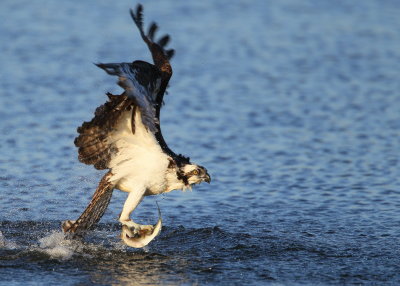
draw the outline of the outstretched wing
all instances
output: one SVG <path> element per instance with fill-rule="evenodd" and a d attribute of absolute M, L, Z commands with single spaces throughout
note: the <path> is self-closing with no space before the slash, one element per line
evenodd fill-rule
<path fill-rule="evenodd" d="M 118 84 L 125 90 L 124 94 L 136 104 L 140 109 L 143 123 L 151 132 L 156 133 L 158 130 L 158 124 L 159 120 L 156 114 L 156 99 L 161 83 L 161 78 L 160 73 L 157 68 L 146 62 L 140 61 L 136 61 L 132 63 L 121 63 L 95 64 L 99 67 L 105 70 L 108 74 L 118 76 Z"/>
<path fill-rule="evenodd" d="M 168 146 L 163 138 L 160 126 L 160 110 L 163 103 L 163 98 L 170 79 L 172 75 L 172 68 L 169 61 L 174 56 L 174 50 L 172 49 L 166 50 L 166 46 L 170 39 L 169 35 L 162 36 L 157 42 L 155 39 L 155 34 L 158 28 L 157 24 L 153 22 L 149 27 L 147 35 L 145 33 L 143 27 L 143 8 L 140 4 L 136 6 L 136 11 L 130 10 L 131 16 L 139 30 L 141 36 L 143 40 L 147 45 L 152 55 L 153 61 L 160 74 L 161 83 L 155 97 L 155 113 L 157 121 L 155 124 L 158 130 L 155 134 L 156 138 L 164 152 L 175 158 L 181 158 L 173 152 Z"/>
<path fill-rule="evenodd" d="M 100 63 L 96 65 L 103 69 L 110 75 L 118 76 L 118 84 L 124 89 L 124 93 L 119 96 L 108 94 L 110 100 L 95 111 L 95 117 L 89 122 L 84 122 L 82 126 L 78 128 L 79 135 L 75 140 L 75 145 L 79 148 L 78 152 L 80 161 L 86 164 L 93 164 L 96 169 L 105 169 L 110 168 L 109 163 L 113 155 L 117 152 L 115 144 L 113 144 L 112 134 L 125 111 L 132 109 L 132 116 L 131 125 L 133 130 L 135 125 L 134 121 L 136 108 L 140 110 L 141 120 L 146 129 L 153 133 L 164 152 L 176 158 L 176 154 L 171 151 L 165 142 L 161 132 L 159 120 L 160 116 L 160 109 L 162 104 L 165 91 L 172 73 L 172 69 L 168 60 L 173 56 L 174 51 L 164 49 L 169 40 L 169 36 L 164 36 L 157 42 L 154 41 L 154 36 L 157 29 L 157 25 L 153 23 L 150 27 L 147 35 L 143 32 L 142 13 L 143 7 L 139 4 L 136 9 L 136 13 L 131 10 L 131 15 L 138 28 L 143 39 L 148 46 L 153 58 L 154 65 L 143 61 L 135 61 L 131 63 Z"/>
<path fill-rule="evenodd" d="M 165 49 L 170 39 L 169 35 L 165 35 L 155 42 L 155 34 L 158 28 L 157 24 L 153 22 L 149 27 L 147 35 L 144 33 L 143 26 L 143 9 L 142 5 L 138 4 L 136 8 L 136 14 L 132 9 L 130 10 L 131 16 L 139 30 L 141 36 L 144 41 L 147 45 L 152 55 L 154 65 L 158 68 L 161 73 L 161 85 L 156 97 L 156 115 L 158 119 L 163 100 L 163 97 L 169 81 L 172 75 L 172 68 L 169 61 L 174 55 L 174 50 L 172 49 L 167 50 Z"/>
<path fill-rule="evenodd" d="M 147 35 L 144 33 L 143 24 L 142 6 L 139 4 L 136 9 L 136 12 L 130 10 L 131 16 L 139 30 L 141 37 L 147 45 L 152 55 L 154 65 L 148 63 L 143 61 L 136 61 L 132 63 L 119 63 L 95 64 L 99 67 L 105 70 L 108 74 L 118 76 L 118 84 L 125 89 L 125 94 L 137 104 L 141 110 L 142 120 L 146 127 L 154 133 L 159 132 L 159 126 L 160 110 L 163 102 L 163 98 L 170 79 L 172 75 L 172 69 L 169 61 L 174 53 L 174 49 L 166 50 L 165 48 L 170 39 L 169 35 L 165 35 L 157 41 L 153 39 L 158 28 L 156 24 L 152 23 L 149 28 Z"/>
<path fill-rule="evenodd" d="M 110 168 L 109 163 L 113 154 L 117 152 L 115 145 L 112 142 L 112 135 L 118 123 L 121 116 L 125 111 L 135 108 L 134 102 L 125 95 L 116 96 L 116 95 L 107 94 L 109 98 L 109 101 L 97 108 L 95 112 L 95 117 L 89 122 L 84 122 L 77 130 L 80 135 L 74 139 L 75 146 L 78 147 L 78 158 L 82 163 L 89 164 L 93 164 L 95 168 L 100 170 Z M 132 110 L 132 119 L 133 121 L 135 111 Z M 132 122 L 132 133 L 134 126 L 134 122 Z"/>

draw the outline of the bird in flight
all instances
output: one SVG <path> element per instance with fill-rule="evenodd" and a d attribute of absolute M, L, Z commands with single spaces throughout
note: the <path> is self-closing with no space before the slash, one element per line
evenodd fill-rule
<path fill-rule="evenodd" d="M 131 16 L 140 33 L 141 37 L 148 47 L 152 56 L 153 64 L 138 60 L 134 62 L 95 64 L 107 73 L 118 77 L 118 85 L 125 89 L 121 95 L 114 95 L 107 93 L 108 101 L 96 109 L 93 120 L 84 123 L 77 129 L 78 135 L 74 142 L 78 150 L 78 158 L 80 162 L 93 165 L 97 170 L 108 170 L 101 180 L 89 204 L 76 221 L 67 220 L 62 224 L 63 231 L 70 237 L 81 237 L 100 220 L 107 208 L 115 188 L 128 193 L 119 218 L 122 228 L 121 238 L 129 246 L 138 248 L 143 247 L 156 237 L 160 231 L 162 223 L 160 211 L 157 225 L 142 225 L 133 221 L 130 216 L 145 196 L 157 195 L 179 189 L 184 190 L 202 182 L 210 182 L 210 176 L 205 168 L 191 162 L 189 158 L 175 153 L 169 148 L 164 139 L 160 127 L 160 111 L 167 86 L 172 74 L 170 60 L 174 54 L 174 49 L 165 49 L 170 39 L 167 34 L 156 41 L 155 34 L 158 27 L 154 22 L 150 25 L 147 34 L 143 31 L 143 7 L 139 4 L 134 11 L 130 10 Z"/>

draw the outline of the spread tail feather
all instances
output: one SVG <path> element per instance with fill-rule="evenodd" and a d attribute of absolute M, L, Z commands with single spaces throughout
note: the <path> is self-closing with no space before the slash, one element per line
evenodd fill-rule
<path fill-rule="evenodd" d="M 62 227 L 64 233 L 68 233 L 71 238 L 82 237 L 88 229 L 92 228 L 101 218 L 105 212 L 108 206 L 112 196 L 114 186 L 109 180 L 113 173 L 109 172 L 104 175 L 97 188 L 89 204 L 85 210 L 76 221 L 72 221 L 68 220 L 63 222 Z"/>

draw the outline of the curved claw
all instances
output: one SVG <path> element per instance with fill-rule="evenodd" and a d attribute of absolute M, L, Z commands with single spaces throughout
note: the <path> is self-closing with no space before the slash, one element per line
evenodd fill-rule
<path fill-rule="evenodd" d="M 162 226 L 162 222 L 161 213 L 157 203 L 159 218 L 155 226 L 141 226 L 140 229 L 136 229 L 132 232 L 128 226 L 124 225 L 122 227 L 121 238 L 124 242 L 126 244 L 131 247 L 137 248 L 141 248 L 147 245 L 160 233 Z"/>
<path fill-rule="evenodd" d="M 67 220 L 62 222 L 62 226 L 61 226 L 64 233 L 71 232 L 69 231 L 74 232 L 73 227 L 76 221 L 74 220 Z"/>

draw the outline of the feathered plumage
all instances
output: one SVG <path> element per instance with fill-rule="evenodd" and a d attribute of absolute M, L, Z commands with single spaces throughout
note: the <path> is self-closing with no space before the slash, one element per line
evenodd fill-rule
<path fill-rule="evenodd" d="M 131 15 L 139 31 L 142 38 L 147 45 L 152 55 L 154 64 L 141 61 L 135 61 L 131 63 L 100 63 L 96 65 L 111 75 L 119 77 L 117 82 L 125 91 L 120 95 L 114 95 L 108 94 L 108 101 L 96 109 L 94 118 L 89 122 L 85 122 L 77 130 L 79 134 L 74 143 L 78 148 L 79 160 L 86 164 L 92 164 L 97 169 L 109 169 L 108 173 L 103 177 L 89 205 L 77 221 L 66 221 L 63 225 L 63 230 L 75 236 L 82 236 L 84 232 L 98 222 L 105 211 L 112 195 L 112 190 L 116 188 L 129 193 L 119 220 L 123 225 L 123 239 L 126 243 L 131 239 L 130 245 L 141 245 L 147 243 L 155 237 L 161 228 L 161 218 L 157 225 L 157 233 L 153 232 L 155 227 L 139 225 L 130 220 L 130 214 L 145 196 L 158 194 L 171 191 L 175 189 L 184 189 L 203 181 L 209 182 L 210 178 L 205 168 L 191 163 L 189 158 L 173 153 L 165 142 L 160 129 L 160 111 L 165 93 L 172 71 L 169 61 L 175 51 L 165 49 L 170 39 L 168 35 L 161 37 L 159 41 L 153 40 L 158 26 L 154 23 L 150 25 L 147 35 L 143 32 L 143 6 L 138 5 L 135 12 L 131 10 Z"/>

